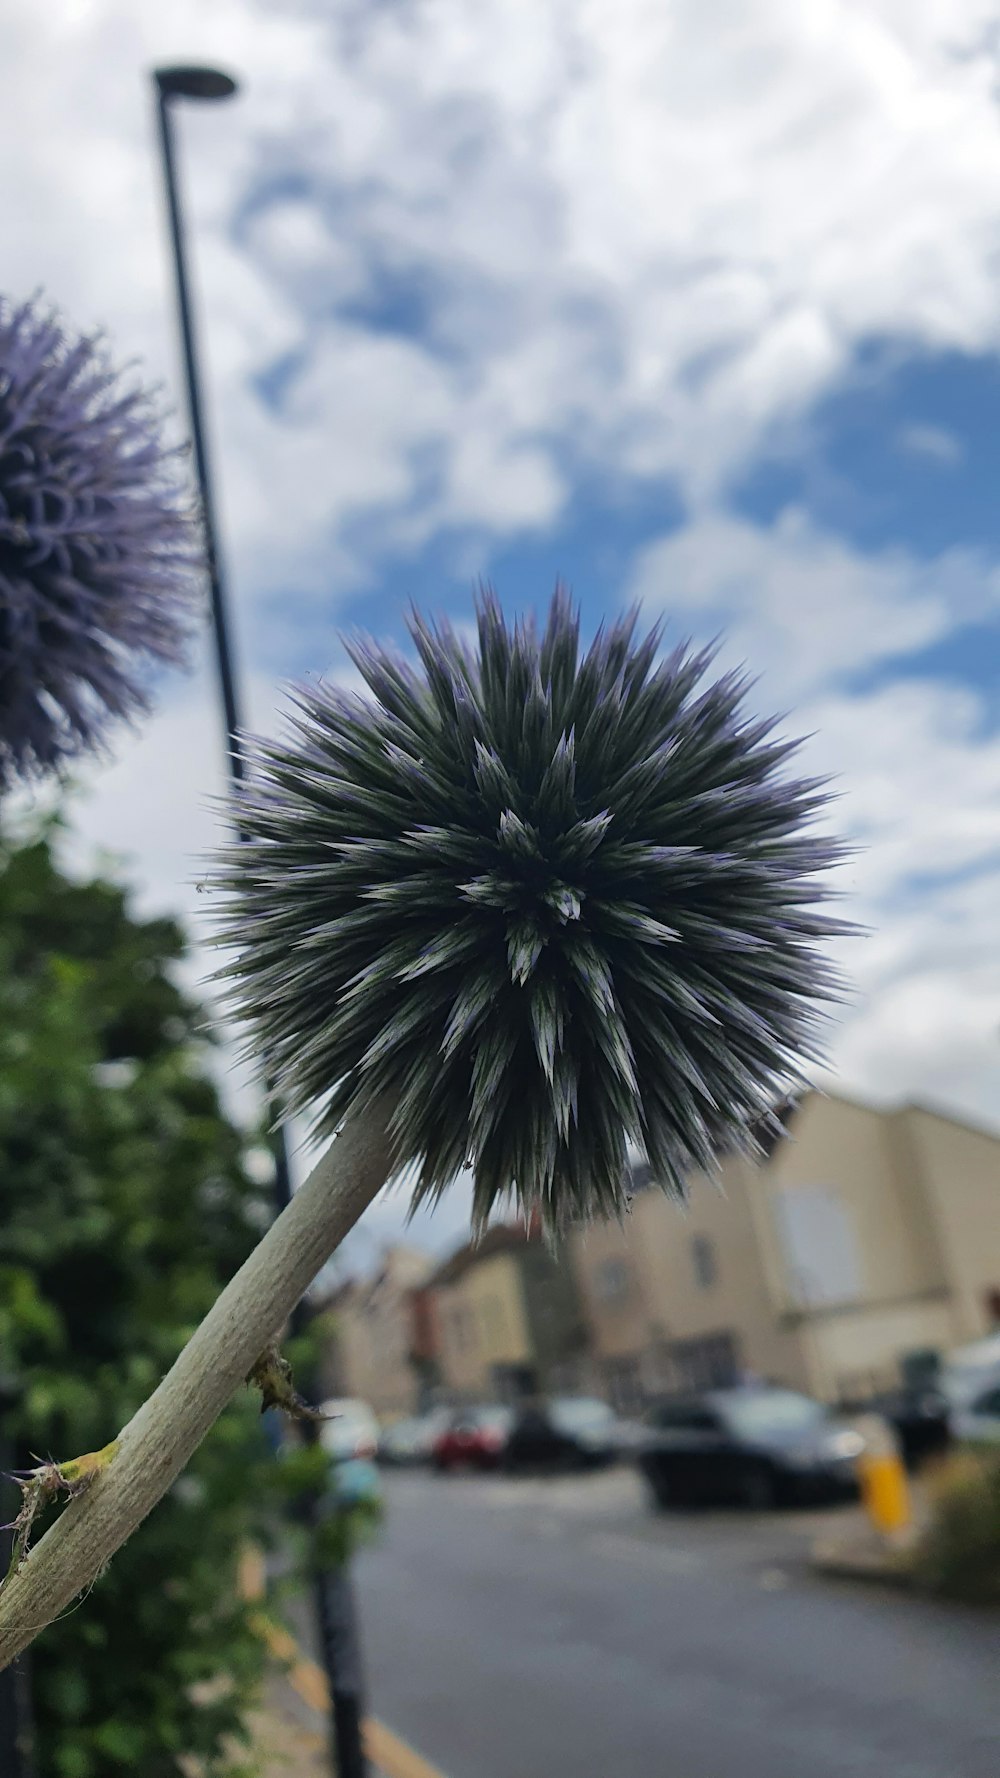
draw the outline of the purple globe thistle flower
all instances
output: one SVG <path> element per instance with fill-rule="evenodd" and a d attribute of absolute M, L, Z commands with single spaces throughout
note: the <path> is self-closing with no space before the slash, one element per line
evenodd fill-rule
<path fill-rule="evenodd" d="M 660 1183 L 681 1195 L 692 1168 L 712 1168 L 721 1150 L 752 1147 L 775 1099 L 801 1076 L 823 1000 L 837 997 L 837 983 L 816 946 L 847 926 L 819 911 L 819 873 L 843 855 L 838 844 L 808 829 L 826 799 L 821 780 L 791 780 L 782 770 L 799 743 L 772 738 L 776 724 L 740 714 L 746 679 L 734 673 L 702 686 L 713 653 L 679 648 L 658 663 L 659 630 L 635 643 L 636 612 L 600 634 L 581 659 L 577 613 L 560 589 L 541 637 L 529 621 L 509 629 L 493 594 L 480 598 L 475 654 L 448 628 L 410 621 L 422 673 L 364 640 L 348 646 L 371 698 L 323 687 L 298 690 L 287 738 L 254 743 L 250 780 L 238 795 L 234 824 L 245 837 L 221 852 L 217 880 L 225 893 L 224 937 L 239 953 L 225 973 L 287 1102 L 332 1130 L 347 1112 L 389 1100 L 399 1163 L 416 1167 L 415 1201 L 436 1195 L 470 1161 L 477 1223 L 507 1191 L 552 1227 L 582 1215 L 620 1211 L 627 1197 L 627 1138 L 643 1148 Z"/>
<path fill-rule="evenodd" d="M 100 744 L 109 723 L 147 709 L 150 671 L 155 664 L 180 662 L 194 616 L 201 558 L 198 535 L 179 469 L 179 453 L 162 445 L 159 415 L 149 395 L 123 381 L 97 338 L 69 338 L 57 316 L 34 300 L 16 308 L 0 301 L 0 785 L 55 768 Z"/>

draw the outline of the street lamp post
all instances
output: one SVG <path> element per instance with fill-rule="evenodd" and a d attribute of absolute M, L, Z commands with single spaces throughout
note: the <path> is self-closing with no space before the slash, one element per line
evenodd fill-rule
<path fill-rule="evenodd" d="M 192 439 L 201 502 L 217 668 L 223 710 L 228 766 L 233 785 L 238 787 L 245 777 L 245 761 L 240 738 L 240 714 L 212 495 L 174 150 L 171 107 L 174 100 L 219 101 L 235 95 L 237 82 L 226 73 L 206 67 L 178 66 L 154 70 L 161 157 L 167 202 Z M 353 1589 L 345 1564 L 333 1569 L 316 1569 L 314 1580 L 318 1638 L 327 1677 L 331 1710 L 331 1745 L 336 1778 L 365 1778 L 368 1770 L 362 1744 L 362 1687 Z M 280 1213 L 291 1199 L 291 1181 L 286 1137 L 280 1124 L 273 1135 L 276 1209 Z M 313 1495 L 306 1503 L 306 1515 L 314 1534 L 321 1521 L 321 1502 Z M 293 1320 L 293 1331 L 301 1331 L 307 1317 L 301 1304 Z M 306 1421 L 304 1431 L 311 1443 L 319 1436 L 314 1422 Z"/>
<path fill-rule="evenodd" d="M 214 507 L 202 413 L 202 404 L 174 152 L 170 102 L 177 97 L 216 102 L 236 94 L 236 82 L 225 73 L 203 68 L 182 67 L 155 70 L 160 145 L 169 219 L 192 439 L 201 504 L 218 675 L 222 699 L 229 767 L 234 783 L 239 783 L 245 774 L 239 735 L 239 713 L 225 596 L 218 547 Z"/>

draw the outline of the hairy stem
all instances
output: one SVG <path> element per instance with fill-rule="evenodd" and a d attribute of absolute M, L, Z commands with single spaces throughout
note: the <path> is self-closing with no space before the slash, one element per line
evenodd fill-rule
<path fill-rule="evenodd" d="M 276 1335 L 313 1278 L 390 1176 L 393 1150 L 387 1129 L 387 1105 L 348 1118 L 333 1144 L 217 1300 L 164 1379 L 121 1432 L 114 1458 L 68 1506 L 0 1591 L 0 1671 L 98 1577 L 107 1562 L 168 1490 L 270 1340 Z"/>

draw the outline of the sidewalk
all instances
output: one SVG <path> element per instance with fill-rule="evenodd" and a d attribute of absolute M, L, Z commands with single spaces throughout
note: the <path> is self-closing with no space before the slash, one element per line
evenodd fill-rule
<path fill-rule="evenodd" d="M 240 1586 L 244 1599 L 258 1603 L 256 1626 L 271 1655 L 272 1665 L 260 1708 L 250 1718 L 254 1753 L 262 1765 L 262 1778 L 332 1778 L 332 1760 L 328 1742 L 329 1698 L 325 1674 L 296 1641 L 290 1630 L 270 1616 L 266 1609 L 266 1567 L 261 1550 L 249 1546 L 244 1552 L 240 1564 Z M 365 1750 L 373 1778 L 444 1778 L 443 1774 L 374 1717 L 367 1718 L 364 1725 Z"/>
<path fill-rule="evenodd" d="M 252 1714 L 249 1724 L 253 1739 L 253 1752 L 261 1767 L 261 1778 L 331 1778 L 332 1768 L 328 1745 L 323 1735 L 304 1728 L 290 1709 L 283 1680 L 277 1673 L 268 1682 L 260 1708 Z"/>
<path fill-rule="evenodd" d="M 926 1493 L 919 1483 L 911 1479 L 909 1484 L 912 1513 L 910 1522 L 891 1535 L 882 1534 L 875 1528 L 863 1506 L 843 1516 L 836 1527 L 816 1540 L 811 1550 L 811 1563 L 815 1570 L 832 1578 L 861 1580 L 906 1589 L 912 1587 L 911 1564 L 912 1554 L 926 1523 L 928 1508 Z"/>
<path fill-rule="evenodd" d="M 261 1707 L 251 1718 L 255 1754 L 262 1764 L 262 1778 L 332 1778 L 332 1764 L 328 1739 L 328 1694 L 325 1677 L 320 1668 L 298 1646 L 290 1632 L 261 1613 L 258 1625 L 274 1659 Z M 364 1724 L 364 1744 L 372 1778 L 445 1778 L 442 1773 L 377 1719 L 368 1716 Z"/>
<path fill-rule="evenodd" d="M 816 1571 L 836 1579 L 856 1579 L 907 1589 L 912 1585 L 908 1558 L 912 1544 L 889 1545 L 866 1528 L 853 1536 L 819 1540 L 814 1544 L 811 1554 L 811 1562 Z"/>

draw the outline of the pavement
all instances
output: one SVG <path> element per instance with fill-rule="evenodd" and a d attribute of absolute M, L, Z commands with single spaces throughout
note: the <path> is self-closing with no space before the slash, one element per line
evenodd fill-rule
<path fill-rule="evenodd" d="M 271 1610 L 267 1597 L 268 1564 L 261 1550 L 251 1546 L 243 1551 L 240 1564 L 240 1590 L 245 1600 L 255 1604 L 254 1624 L 271 1657 L 263 1693 L 246 1724 L 258 1778 L 337 1778 L 330 1733 L 330 1698 L 325 1672 L 310 1653 L 312 1624 L 299 1599 L 295 1616 L 301 1640 Z M 364 1751 L 373 1778 L 440 1778 L 440 1774 L 378 1720 L 368 1715 L 362 1725 Z"/>
<path fill-rule="evenodd" d="M 386 1527 L 377 1545 L 356 1561 L 369 1703 L 387 1739 L 389 1778 L 870 1778 L 998 1778 L 997 1698 L 1000 1693 L 1000 1620 L 987 1614 L 929 1603 L 887 1586 L 849 1584 L 821 1576 L 810 1559 L 815 1545 L 842 1541 L 853 1510 L 758 1515 L 723 1513 L 654 1514 L 632 1472 L 616 1471 L 590 1478 L 544 1481 L 401 1474 L 388 1478 Z M 321 1735 L 323 1716 L 300 1696 L 291 1701 L 303 1731 Z M 299 1601 L 293 1626 L 308 1665 L 311 1628 L 307 1601 Z"/>
<path fill-rule="evenodd" d="M 275 1674 L 269 1682 L 259 1708 L 252 1713 L 247 1725 L 255 1758 L 262 1778 L 331 1778 L 327 1737 L 316 1728 L 303 1726 L 290 1708 L 286 1683 Z"/>
<path fill-rule="evenodd" d="M 325 1675 L 318 1663 L 281 1627 L 262 1619 L 259 1625 L 276 1658 L 260 1704 L 247 1723 L 260 1778 L 336 1778 L 330 1739 L 328 1690 Z M 377 1719 L 368 1715 L 363 1724 L 364 1751 L 373 1778 L 440 1778 L 440 1772 Z"/>

